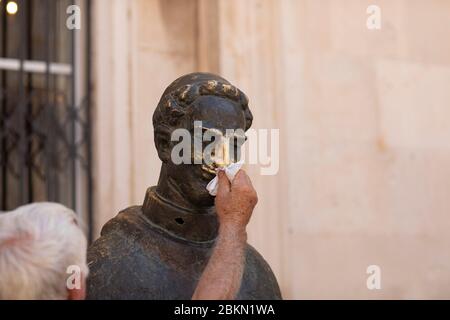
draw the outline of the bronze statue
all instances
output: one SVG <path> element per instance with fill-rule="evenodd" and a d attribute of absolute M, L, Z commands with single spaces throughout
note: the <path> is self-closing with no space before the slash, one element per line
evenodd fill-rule
<path fill-rule="evenodd" d="M 181 77 L 174 81 L 164 92 L 153 116 L 154 140 L 162 165 L 158 185 L 147 190 L 143 205 L 130 207 L 120 212 L 117 216 L 106 223 L 101 232 L 101 237 L 88 249 L 88 260 L 90 271 L 88 282 L 88 299 L 190 299 L 212 252 L 218 228 L 213 198 L 206 189 L 206 185 L 216 175 L 210 166 L 203 164 L 174 164 L 171 158 L 171 150 L 176 142 L 171 141 L 171 133 L 178 128 L 184 128 L 193 132 L 193 121 L 202 121 L 203 127 L 223 131 L 230 129 L 238 129 L 247 130 L 252 124 L 252 115 L 248 107 L 248 99 L 241 91 L 219 76 L 207 73 L 193 73 Z M 244 273 L 237 299 L 281 299 L 280 291 L 275 277 L 266 261 L 253 247 L 247 244 Z"/>

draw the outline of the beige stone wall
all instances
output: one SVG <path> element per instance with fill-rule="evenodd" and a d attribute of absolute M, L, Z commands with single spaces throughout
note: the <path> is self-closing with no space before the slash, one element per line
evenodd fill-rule
<path fill-rule="evenodd" d="M 164 88 L 179 75 L 197 70 L 219 72 L 249 95 L 256 128 L 280 128 L 280 170 L 276 176 L 261 176 L 257 166 L 248 166 L 260 199 L 250 226 L 250 241 L 267 259 L 276 273 L 285 298 L 450 298 L 450 103 L 450 2 L 446 0 L 277 0 L 96 0 L 94 25 L 96 120 L 96 222 L 98 228 L 121 208 L 142 202 L 145 188 L 156 183 L 160 164 L 153 145 L 151 115 Z M 381 267 L 382 290 L 367 290 L 366 267 L 375 264 Z M 371 3 L 381 7 L 381 30 L 368 30 L 366 9 Z"/>

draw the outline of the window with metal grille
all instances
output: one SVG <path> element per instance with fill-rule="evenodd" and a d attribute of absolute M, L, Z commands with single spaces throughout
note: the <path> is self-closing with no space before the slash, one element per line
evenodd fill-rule
<path fill-rule="evenodd" d="M 10 210 L 27 203 L 41 201 L 50 201 L 59 202 L 73 209 L 80 215 L 90 239 L 92 235 L 92 161 L 91 151 L 90 64 L 89 60 L 90 42 L 90 1 L 42 0 L 1 0 L 0 5 L 0 210 Z M 66 24 L 68 17 L 67 8 L 75 3 L 80 9 L 81 29 L 69 30 Z"/>

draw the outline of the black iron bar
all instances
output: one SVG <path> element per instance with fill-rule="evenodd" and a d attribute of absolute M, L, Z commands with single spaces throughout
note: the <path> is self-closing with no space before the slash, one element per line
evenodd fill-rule
<path fill-rule="evenodd" d="M 22 39 L 26 39 L 26 5 L 27 1 L 21 1 L 20 6 L 21 9 L 17 12 L 19 23 L 20 37 L 21 41 L 19 41 L 19 58 L 20 64 L 18 80 L 19 83 L 19 87 L 17 107 L 19 115 L 19 127 L 20 131 L 19 152 L 20 175 L 19 184 L 19 192 L 20 202 L 23 204 L 27 202 L 28 197 L 26 193 L 28 189 L 26 183 L 29 170 L 28 167 L 27 154 L 27 149 L 28 145 L 27 140 L 26 116 L 27 116 L 24 79 L 25 76 L 24 71 L 24 65 L 27 43 Z"/>
<path fill-rule="evenodd" d="M 24 103 L 26 111 L 25 124 L 27 141 L 26 146 L 27 146 L 25 156 L 27 163 L 27 196 L 27 203 L 33 202 L 34 198 L 33 185 L 33 158 L 32 150 L 34 141 L 33 140 L 34 134 L 31 121 L 33 116 L 32 87 L 33 89 L 33 73 L 29 72 L 24 75 L 26 78 L 24 94 Z M 33 44 L 32 40 L 33 18 L 33 5 L 32 0 L 25 0 L 26 5 L 24 7 L 26 19 L 26 35 L 25 40 L 27 44 L 26 47 L 26 55 L 25 60 L 32 60 L 33 56 Z"/>
<path fill-rule="evenodd" d="M 8 174 L 7 170 L 8 164 L 8 156 L 6 148 L 7 146 L 7 130 L 6 126 L 7 106 L 7 71 L 1 70 L 1 75 L 2 95 L 0 105 L 1 131 L 3 135 L 0 142 L 1 156 L 1 183 L 2 185 L 0 198 L 0 210 L 6 211 L 8 207 L 7 187 L 8 179 Z M 0 4 L 0 16 L 1 22 L 2 44 L 2 49 L 1 56 L 6 58 L 8 47 L 8 41 L 6 7 L 5 9 L 6 4 L 4 0 Z"/>
<path fill-rule="evenodd" d="M 54 197 L 55 201 L 61 201 L 60 174 L 57 170 L 60 164 L 58 161 L 58 144 L 56 140 L 63 137 L 57 137 L 57 132 L 59 127 L 57 122 L 61 120 L 61 114 L 59 113 L 57 108 L 58 104 L 57 98 L 58 86 L 58 80 L 59 80 L 57 75 L 53 75 L 52 91 L 52 117 L 53 123 L 52 125 L 54 134 L 53 136 L 54 140 L 52 146 L 52 167 L 53 171 L 52 174 L 54 179 L 53 182 L 53 189 Z M 57 23 L 60 19 L 58 7 L 59 0 L 57 1 L 51 1 L 50 9 L 51 11 L 51 15 L 53 18 L 51 28 L 53 31 L 52 47 L 53 57 L 54 61 L 58 61 L 59 56 L 58 53 L 58 45 L 59 47 L 58 39 L 60 39 L 60 28 Z M 65 128 L 61 128 L 60 132 L 65 132 Z"/>
<path fill-rule="evenodd" d="M 45 76 L 45 122 L 46 126 L 45 145 L 45 178 L 47 198 L 50 201 L 55 201 L 52 187 L 54 183 L 52 169 L 53 165 L 52 156 L 53 136 L 52 123 L 52 108 L 50 104 L 50 41 L 50 25 L 51 21 L 50 4 L 50 0 L 45 0 L 45 22 L 44 20 L 45 28 L 45 46 L 44 50 L 45 54 L 46 69 Z"/>
<path fill-rule="evenodd" d="M 93 240 L 93 229 L 94 225 L 93 216 L 93 190 L 92 159 L 92 120 L 91 97 L 91 80 L 92 82 L 91 73 L 91 34 L 92 31 L 91 26 L 91 0 L 87 0 L 86 7 L 87 14 L 86 47 L 86 100 L 87 124 L 86 128 L 87 146 L 87 202 L 88 224 L 88 240 L 91 244 Z"/>
<path fill-rule="evenodd" d="M 76 35 L 77 29 L 70 30 L 71 44 L 71 64 L 72 68 L 71 81 L 71 102 L 69 107 L 70 127 L 70 142 L 69 146 L 70 166 L 71 188 L 71 205 L 74 211 L 77 212 L 76 189 L 77 184 L 76 181 L 77 180 L 76 173 L 76 158 L 77 154 L 76 149 L 76 127 L 75 123 L 76 119 L 77 104 L 76 97 L 76 83 L 77 79 L 76 60 Z"/>

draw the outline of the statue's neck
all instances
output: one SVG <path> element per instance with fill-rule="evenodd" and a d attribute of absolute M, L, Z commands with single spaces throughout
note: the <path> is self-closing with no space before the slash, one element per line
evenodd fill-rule
<path fill-rule="evenodd" d="M 154 224 L 159 228 L 173 236 L 185 240 L 197 242 L 205 242 L 214 240 L 216 238 L 218 229 L 218 222 L 214 207 L 200 209 L 192 206 L 178 189 L 176 185 L 172 185 L 169 179 L 160 179 L 157 187 L 152 187 L 147 190 L 142 209 L 145 216 Z M 163 169 L 160 175 L 163 175 Z"/>
<path fill-rule="evenodd" d="M 185 195 L 180 189 L 176 182 L 173 181 L 167 173 L 167 168 L 163 163 L 161 167 L 160 175 L 156 189 L 157 194 L 163 198 L 169 200 L 170 203 L 178 207 L 183 208 L 188 211 L 198 211 L 188 200 Z"/>

